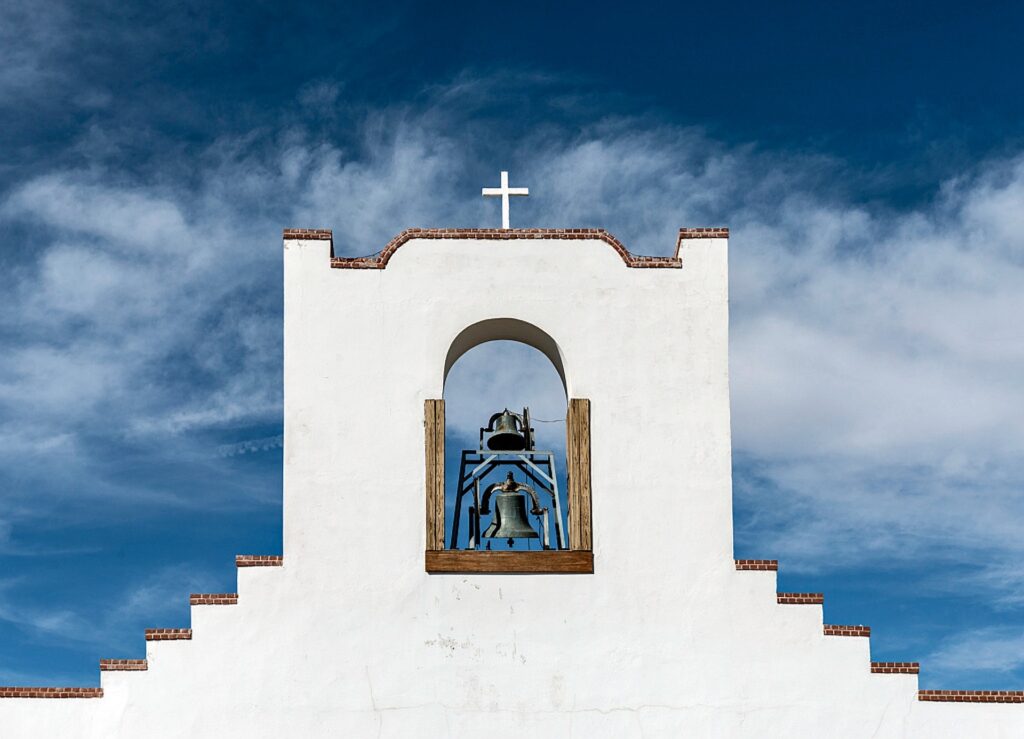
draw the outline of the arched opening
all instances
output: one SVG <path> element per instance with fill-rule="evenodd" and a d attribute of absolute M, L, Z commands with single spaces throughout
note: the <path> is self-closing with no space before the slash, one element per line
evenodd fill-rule
<path fill-rule="evenodd" d="M 570 382 L 564 355 L 554 338 L 536 326 L 517 319 L 493 318 L 470 325 L 454 337 L 445 356 L 443 397 L 424 400 L 426 523 L 425 567 L 428 573 L 594 573 L 591 491 L 590 436 L 591 400 L 569 397 Z M 491 465 L 496 459 L 509 465 Z"/>
<path fill-rule="evenodd" d="M 446 549 L 497 551 L 532 551 L 568 549 L 566 454 L 566 421 L 567 403 L 564 367 L 558 347 L 550 336 L 530 324 L 510 319 L 496 319 L 475 324 L 459 334 L 449 350 L 445 366 L 444 405 L 445 426 L 444 539 Z"/>
<path fill-rule="evenodd" d="M 564 358 L 557 342 L 546 332 L 534 325 L 518 319 L 508 318 L 495 318 L 481 321 L 466 327 L 454 339 L 446 356 L 444 370 L 444 381 L 447 395 L 447 382 L 452 368 L 461 357 L 479 345 L 490 342 L 517 342 L 531 347 L 546 357 L 560 379 L 564 396 L 568 398 L 568 384 L 566 378 Z"/>

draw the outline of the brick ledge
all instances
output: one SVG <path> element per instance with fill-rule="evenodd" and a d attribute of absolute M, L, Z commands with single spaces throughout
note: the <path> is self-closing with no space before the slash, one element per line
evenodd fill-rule
<path fill-rule="evenodd" d="M 220 593 L 216 594 L 208 593 L 192 593 L 190 596 L 190 605 L 236 605 L 238 601 L 238 593 Z"/>
<path fill-rule="evenodd" d="M 283 566 L 283 556 L 279 555 L 236 555 L 236 567 L 278 566 Z"/>
<path fill-rule="evenodd" d="M 835 625 L 825 624 L 823 627 L 824 635 L 829 636 L 870 637 L 871 630 L 870 626 L 858 625 Z"/>
<path fill-rule="evenodd" d="M 0 698 L 45 698 L 49 699 L 68 698 L 101 698 L 103 694 L 103 688 L 67 687 L 18 687 L 0 686 Z"/>
<path fill-rule="evenodd" d="M 823 593 L 807 593 L 777 592 L 777 602 L 780 604 L 801 604 L 799 605 L 809 604 L 818 605 L 823 604 L 824 598 Z"/>
<path fill-rule="evenodd" d="M 918 690 L 918 699 L 922 701 L 962 702 L 983 703 L 1024 703 L 1024 691 L 980 691 L 961 690 Z"/>
<path fill-rule="evenodd" d="M 919 674 L 920 666 L 918 662 L 871 662 L 871 672 L 875 674 Z"/>
<path fill-rule="evenodd" d="M 322 240 L 333 241 L 332 229 L 309 229 L 289 228 L 283 230 L 283 240 Z"/>
<path fill-rule="evenodd" d="M 192 640 L 192 628 L 161 628 L 159 629 L 145 629 L 145 641 L 187 640 Z"/>
<path fill-rule="evenodd" d="M 148 663 L 146 659 L 100 659 L 99 666 L 100 671 L 143 671 L 148 670 Z"/>
<path fill-rule="evenodd" d="M 746 559 L 734 559 L 736 571 L 778 571 L 778 560 Z"/>

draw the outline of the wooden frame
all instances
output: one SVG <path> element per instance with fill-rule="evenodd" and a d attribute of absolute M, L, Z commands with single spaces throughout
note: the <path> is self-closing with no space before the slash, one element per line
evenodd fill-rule
<path fill-rule="evenodd" d="M 426 547 L 428 551 L 444 549 L 445 539 L 444 519 L 445 491 L 445 409 L 444 399 L 427 399 L 425 403 L 425 421 L 426 501 Z"/>
<path fill-rule="evenodd" d="M 569 550 L 515 552 L 445 550 L 445 422 L 444 399 L 427 399 L 424 408 L 426 492 L 426 537 L 425 568 L 428 573 L 565 573 L 592 574 L 594 570 L 592 545 L 590 442 L 590 400 L 573 398 L 569 400 L 567 418 L 567 454 Z"/>
<path fill-rule="evenodd" d="M 591 488 L 590 440 L 590 400 L 574 398 L 569 400 L 566 425 L 567 441 L 568 524 L 570 550 L 592 551 Z"/>

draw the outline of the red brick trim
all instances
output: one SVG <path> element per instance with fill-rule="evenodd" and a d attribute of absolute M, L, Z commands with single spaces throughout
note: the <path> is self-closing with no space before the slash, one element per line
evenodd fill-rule
<path fill-rule="evenodd" d="M 190 605 L 194 606 L 199 605 L 236 605 L 238 601 L 238 593 L 206 594 L 194 593 L 190 595 Z"/>
<path fill-rule="evenodd" d="M 729 238 L 729 227 L 685 227 L 679 229 L 679 239 L 720 238 Z"/>
<path fill-rule="evenodd" d="M 825 636 L 831 636 L 870 637 L 871 630 L 870 626 L 856 625 L 829 625 L 827 624 L 823 626 Z"/>
<path fill-rule="evenodd" d="M 779 592 L 777 595 L 777 603 L 782 604 L 823 604 L 824 597 L 823 593 L 787 593 Z"/>
<path fill-rule="evenodd" d="M 871 672 L 877 674 L 919 674 L 919 670 L 920 666 L 918 662 L 871 662 Z"/>
<path fill-rule="evenodd" d="M 101 671 L 146 671 L 148 668 L 148 663 L 146 659 L 101 659 L 99 662 L 99 667 Z"/>
<path fill-rule="evenodd" d="M 283 240 L 322 240 L 333 241 L 332 229 L 283 229 Z"/>
<path fill-rule="evenodd" d="M 675 255 L 678 259 L 681 249 L 683 240 L 715 238 L 729 238 L 729 229 L 726 227 L 701 227 L 699 228 L 680 228 L 677 239 Z"/>
<path fill-rule="evenodd" d="M 713 238 L 729 238 L 729 229 L 725 227 L 692 227 L 679 229 L 674 257 L 641 256 L 630 253 L 618 239 L 604 229 L 596 228 L 554 229 L 539 229 L 423 228 L 406 229 L 396 236 L 374 257 L 335 257 L 332 229 L 284 229 L 283 240 L 325 240 L 331 242 L 331 267 L 342 269 L 384 269 L 394 252 L 411 239 L 474 239 L 497 240 L 540 239 L 596 239 L 606 242 L 614 248 L 629 268 L 681 268 L 680 250 L 683 240 Z"/>
<path fill-rule="evenodd" d="M 236 555 L 236 567 L 252 567 L 283 566 L 283 556 L 279 555 Z"/>
<path fill-rule="evenodd" d="M 498 229 L 410 228 L 395 236 L 376 256 L 352 258 L 334 257 L 332 248 L 331 267 L 341 269 L 384 269 L 395 252 L 405 244 L 414 239 L 534 240 L 541 239 L 570 240 L 600 240 L 610 245 L 630 268 L 678 268 L 682 266 L 678 253 L 672 257 L 639 256 L 631 254 L 618 239 L 604 229 L 585 228 L 567 229 Z"/>
<path fill-rule="evenodd" d="M 918 700 L 923 701 L 963 702 L 986 703 L 1024 703 L 1024 691 L 986 691 L 934 690 L 918 690 Z"/>
<path fill-rule="evenodd" d="M 189 628 L 171 628 L 167 629 L 145 629 L 145 640 L 150 641 L 181 640 L 191 640 L 193 631 Z"/>
<path fill-rule="evenodd" d="M 741 559 L 735 559 L 735 567 L 737 571 L 778 571 L 778 560 Z"/>
<path fill-rule="evenodd" d="M 14 687 L 0 686 L 0 698 L 99 698 L 103 697 L 103 688 L 72 687 Z"/>

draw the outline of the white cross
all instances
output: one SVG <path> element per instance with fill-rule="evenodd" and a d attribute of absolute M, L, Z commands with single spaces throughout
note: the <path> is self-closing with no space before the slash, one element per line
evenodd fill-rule
<path fill-rule="evenodd" d="M 509 196 L 528 196 L 529 192 L 528 188 L 510 188 L 508 184 L 508 171 L 501 171 L 501 188 L 482 188 L 482 196 L 501 196 L 502 200 L 502 229 L 510 229 L 509 214 Z"/>

